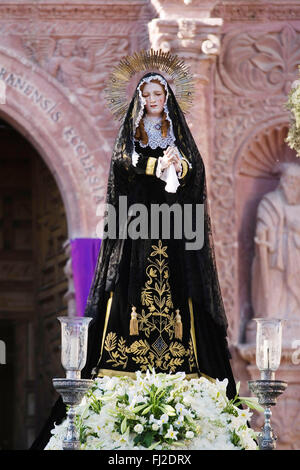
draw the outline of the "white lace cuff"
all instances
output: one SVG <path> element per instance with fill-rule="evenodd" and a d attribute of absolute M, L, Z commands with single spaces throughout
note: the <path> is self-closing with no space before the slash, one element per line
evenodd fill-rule
<path fill-rule="evenodd" d="M 136 168 L 138 160 L 140 156 L 135 150 L 134 150 L 132 154 L 132 162 L 133 166 L 135 166 Z"/>
<path fill-rule="evenodd" d="M 157 178 L 160 178 L 162 174 L 162 172 L 165 170 L 162 170 L 161 163 L 161 161 L 162 157 L 160 157 L 159 156 L 156 170 L 156 174 Z"/>

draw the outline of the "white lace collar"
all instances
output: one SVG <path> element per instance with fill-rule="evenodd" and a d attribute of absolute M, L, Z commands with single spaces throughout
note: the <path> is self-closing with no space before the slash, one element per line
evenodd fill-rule
<path fill-rule="evenodd" d="M 145 147 L 149 146 L 153 149 L 156 149 L 158 147 L 165 148 L 170 145 L 173 145 L 175 140 L 174 136 L 172 137 L 170 133 L 170 127 L 168 130 L 167 136 L 163 138 L 161 131 L 161 121 L 162 121 L 161 117 L 155 118 L 157 119 L 148 118 L 145 115 L 144 122 L 144 127 L 148 137 L 148 143 L 144 145 L 141 141 L 139 143 L 141 147 Z"/>

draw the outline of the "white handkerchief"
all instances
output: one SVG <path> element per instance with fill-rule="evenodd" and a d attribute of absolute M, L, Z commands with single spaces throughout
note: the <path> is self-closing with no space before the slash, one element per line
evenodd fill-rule
<path fill-rule="evenodd" d="M 175 168 L 175 165 L 172 163 L 169 167 L 165 169 L 159 177 L 164 181 L 167 183 L 165 187 L 165 191 L 172 193 L 176 193 L 178 186 L 180 186 Z"/>

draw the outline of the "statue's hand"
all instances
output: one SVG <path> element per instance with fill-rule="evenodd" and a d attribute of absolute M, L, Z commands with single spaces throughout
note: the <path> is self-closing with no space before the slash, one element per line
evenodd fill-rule
<path fill-rule="evenodd" d="M 161 169 L 164 170 L 169 167 L 172 162 L 172 158 L 165 150 L 163 157 L 162 156 L 160 160 L 161 164 Z"/>
<path fill-rule="evenodd" d="M 175 168 L 175 169 L 177 173 L 181 171 L 181 160 L 179 152 L 176 146 L 169 146 L 164 152 L 164 157 L 167 157 L 169 163 L 168 166 L 172 163 L 174 164 Z"/>

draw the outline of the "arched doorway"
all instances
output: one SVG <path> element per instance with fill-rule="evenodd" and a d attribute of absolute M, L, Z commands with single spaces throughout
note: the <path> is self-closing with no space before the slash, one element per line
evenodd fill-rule
<path fill-rule="evenodd" d="M 42 426 L 52 404 L 54 395 L 51 379 L 61 373 L 59 352 L 60 342 L 59 326 L 56 316 L 70 313 L 70 300 L 67 295 L 68 309 L 62 300 L 68 288 L 68 283 L 63 270 L 68 258 L 62 246 L 64 241 L 91 239 L 97 236 L 96 228 L 100 220 L 97 210 L 104 200 L 110 157 L 110 147 L 95 125 L 94 121 L 70 91 L 33 62 L 27 60 L 11 49 L 0 47 L 0 80 L 5 82 L 6 90 L 5 104 L 0 103 L 1 135 L 1 155 L 4 167 L 1 176 L 5 187 L 10 178 L 19 190 L 18 202 L 8 195 L 4 204 L 0 203 L 0 254 L 4 254 L 1 236 L 7 249 L 15 242 L 20 244 L 17 258 L 10 254 L 2 260 L 6 270 L 0 283 L 2 287 L 2 311 L 0 306 L 0 341 L 2 331 L 7 343 L 7 359 L 11 358 L 11 367 L 0 365 L 3 375 L 5 370 L 9 376 L 0 378 L 6 381 L 4 403 L 11 403 L 5 408 L 0 406 L 0 421 L 11 422 L 11 429 L 9 424 L 1 426 L 5 433 L 0 447 L 27 448 Z M 5 150 L 5 133 L 7 133 L 7 141 L 19 147 L 10 158 Z M 69 297 L 75 295 L 69 280 Z M 19 267 L 9 268 L 11 260 Z M 3 173 L 6 165 L 7 176 Z M 28 249 L 25 242 L 33 248 Z M 16 221 L 13 214 L 20 218 Z M 11 280 L 7 275 L 11 271 Z"/>
<path fill-rule="evenodd" d="M 54 178 L 37 151 L 22 135 L 4 120 L 0 120 L 1 153 L 0 158 L 0 337 L 6 344 L 6 364 L 0 365 L 0 417 L 1 424 L 0 449 L 24 449 L 28 448 L 47 417 L 56 395 L 51 382 L 53 376 L 63 376 L 60 361 L 60 328 L 56 316 L 68 314 L 64 295 L 68 289 L 68 283 L 64 270 L 67 258 L 63 245 L 68 238 L 67 221 L 63 201 Z"/>
<path fill-rule="evenodd" d="M 63 198 L 68 222 L 68 239 L 96 236 L 97 218 L 97 207 L 102 205 L 105 199 L 107 175 L 111 156 L 111 147 L 96 126 L 92 118 L 78 101 L 76 96 L 41 68 L 36 67 L 34 63 L 20 57 L 15 51 L 0 47 L 0 80 L 4 82 L 6 87 L 6 95 L 5 104 L 0 104 L 1 116 L 30 141 L 43 159 L 54 176 Z"/>

